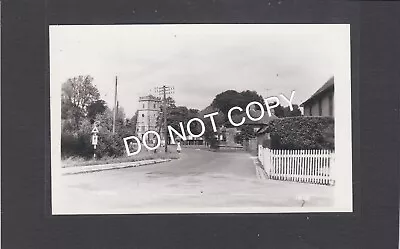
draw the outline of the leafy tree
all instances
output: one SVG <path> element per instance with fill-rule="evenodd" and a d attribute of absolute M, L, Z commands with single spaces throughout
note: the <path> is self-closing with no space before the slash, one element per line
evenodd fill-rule
<path fill-rule="evenodd" d="M 88 107 L 94 103 L 99 100 L 100 94 L 97 88 L 92 84 L 93 79 L 90 75 L 83 76 L 81 75 L 76 77 L 70 78 L 65 82 L 63 83 L 62 87 L 61 110 L 61 117 L 64 119 L 70 119 L 76 129 L 78 129 L 82 118 L 87 117 L 88 115 Z"/>
<path fill-rule="evenodd" d="M 126 122 L 128 123 L 128 127 L 130 127 L 131 128 L 133 132 L 132 135 L 136 134 L 136 128 L 138 113 L 138 111 L 135 112 L 135 113 L 129 121 L 130 122 Z"/>
<path fill-rule="evenodd" d="M 107 105 L 105 101 L 100 99 L 92 103 L 88 106 L 88 118 L 93 119 L 95 118 L 97 114 L 101 114 L 104 113 L 107 108 Z"/>
<path fill-rule="evenodd" d="M 261 95 L 257 94 L 257 92 L 256 91 L 252 91 L 246 90 L 247 91 L 238 92 L 234 90 L 228 90 L 226 91 L 221 93 L 217 95 L 216 96 L 212 102 L 211 106 L 217 109 L 222 112 L 225 116 L 227 119 L 227 114 L 229 110 L 233 107 L 237 106 L 242 108 L 245 109 L 247 105 L 251 102 L 256 101 L 262 103 L 265 109 L 265 106 L 264 101 Z"/>
<path fill-rule="evenodd" d="M 97 88 L 92 83 L 94 78 L 89 75 L 84 76 L 80 75 L 80 76 L 68 79 L 62 86 L 62 101 L 67 104 L 70 104 L 75 107 L 79 108 L 82 112 L 85 117 L 88 113 L 87 107 L 98 100 L 99 100 L 100 94 Z"/>
<path fill-rule="evenodd" d="M 273 109 L 275 116 L 280 117 L 278 118 L 285 117 L 285 108 L 281 105 L 279 104 L 278 106 Z M 273 105 L 273 103 L 270 104 Z"/>
<path fill-rule="evenodd" d="M 99 114 L 96 115 L 96 121 L 99 122 L 99 127 L 101 127 L 101 129 L 109 131 L 112 131 L 113 116 L 113 112 L 108 107 L 103 113 Z"/>
<path fill-rule="evenodd" d="M 192 122 L 190 126 L 190 129 L 193 134 L 200 134 L 201 130 L 201 125 L 197 122 Z M 199 116 L 199 110 L 197 109 L 189 109 L 188 112 L 187 122 L 193 118 L 198 118 Z"/>
<path fill-rule="evenodd" d="M 199 111 L 198 109 L 194 109 L 190 108 L 188 111 L 189 119 L 193 118 L 198 116 L 199 112 Z"/>
<path fill-rule="evenodd" d="M 175 107 L 176 107 L 175 102 L 175 100 L 171 97 L 170 96 L 166 98 L 167 107 L 172 107 L 170 108 Z"/>
<path fill-rule="evenodd" d="M 256 132 L 254 131 L 254 127 L 250 125 L 242 125 L 240 128 L 240 132 L 234 137 L 235 141 L 241 144 L 243 143 L 243 141 L 249 140 L 256 137 Z"/>
<path fill-rule="evenodd" d="M 291 117 L 300 116 L 302 115 L 298 105 L 293 104 L 293 110 L 291 111 L 289 106 L 285 107 L 279 104 L 278 106 L 274 108 L 274 112 L 276 116 L 280 118 L 287 117 Z"/>
<path fill-rule="evenodd" d="M 116 127 L 120 126 L 124 126 L 125 124 L 125 119 L 126 115 L 123 107 L 122 106 L 118 106 L 118 108 L 116 114 Z"/>
<path fill-rule="evenodd" d="M 180 130 L 180 126 L 179 123 L 181 122 L 185 123 L 188 119 L 189 115 L 189 111 L 188 111 L 187 107 L 183 106 L 177 106 L 179 107 L 175 107 L 169 108 L 167 110 L 167 125 L 169 125 L 176 129 L 176 130 Z"/>
<path fill-rule="evenodd" d="M 185 129 L 185 134 L 187 135 L 186 129 L 186 125 L 189 120 L 195 117 L 197 117 L 198 110 L 192 109 L 188 109 L 188 108 L 184 106 L 180 106 L 170 105 L 172 106 L 167 106 L 167 125 L 172 127 L 176 130 L 180 132 L 181 128 L 179 123 L 182 122 Z M 159 116 L 157 118 L 157 128 L 160 133 L 162 129 L 163 131 L 164 119 L 162 111 Z M 191 129 L 192 133 L 196 134 L 200 133 L 200 126 L 195 122 L 191 124 Z"/>
<path fill-rule="evenodd" d="M 196 109 L 188 109 L 187 107 L 183 106 L 176 106 L 175 101 L 172 97 L 168 97 L 167 99 L 166 97 L 167 109 L 166 107 L 167 115 L 167 125 L 172 127 L 178 131 L 180 131 L 180 127 L 179 123 L 182 122 L 184 125 L 184 127 L 189 120 L 194 117 L 197 117 L 198 110 Z M 164 116 L 162 106 L 158 117 L 157 118 L 156 123 L 157 129 L 159 133 L 163 130 L 164 124 Z M 191 127 L 195 126 L 194 122 Z M 195 132 L 194 128 L 192 131 Z"/>
<path fill-rule="evenodd" d="M 284 109 L 284 113 L 285 117 L 291 117 L 302 116 L 300 109 L 298 105 L 293 104 L 293 110 L 291 111 L 289 106 L 285 107 Z"/>
<path fill-rule="evenodd" d="M 204 122 L 205 126 L 205 132 L 203 136 L 204 140 L 209 144 L 211 148 L 217 148 L 218 144 L 218 138 L 217 140 L 216 136 L 218 133 L 218 129 L 222 126 L 225 121 L 226 117 L 222 111 L 218 111 L 218 109 L 210 105 L 203 110 L 198 113 L 198 117 Z M 214 132 L 210 117 L 204 119 L 204 115 L 206 115 L 214 112 L 218 112 L 218 114 L 212 117 L 214 118 L 215 124 L 217 128 L 217 132 Z"/>
<path fill-rule="evenodd" d="M 96 115 L 95 120 L 99 122 L 99 125 L 111 132 L 112 131 L 113 123 L 113 114 L 114 116 L 113 110 L 107 107 L 105 111 L 103 113 L 99 114 Z M 125 115 L 124 111 L 122 107 L 118 107 L 118 111 L 116 114 L 116 129 L 117 133 L 118 131 L 121 127 L 125 126 Z"/>

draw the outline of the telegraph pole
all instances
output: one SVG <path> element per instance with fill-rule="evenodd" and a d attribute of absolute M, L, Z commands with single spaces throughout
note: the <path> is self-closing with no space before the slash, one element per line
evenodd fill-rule
<path fill-rule="evenodd" d="M 167 126 L 167 111 L 166 94 L 166 87 L 165 85 L 161 88 L 163 88 L 163 96 L 164 108 L 163 112 L 164 118 L 164 138 L 165 142 L 164 146 L 165 148 L 165 152 L 167 152 L 168 151 L 167 146 L 167 140 L 168 135 Z"/>
<path fill-rule="evenodd" d="M 159 94 L 163 96 L 163 108 L 164 132 L 164 137 L 165 145 L 164 143 L 165 148 L 165 152 L 167 152 L 168 151 L 167 146 L 168 129 L 167 126 L 167 100 L 166 95 L 168 94 L 172 94 L 174 90 L 174 87 L 163 85 L 162 87 L 158 87 L 155 89 Z"/>
<path fill-rule="evenodd" d="M 116 118 L 116 114 L 118 106 L 117 99 L 117 75 L 115 78 L 115 93 L 114 104 L 113 119 L 113 126 L 112 131 L 114 135 L 115 133 L 115 128 Z"/>
<path fill-rule="evenodd" d="M 117 102 L 116 107 L 117 105 L 116 112 L 116 118 L 118 115 L 119 106 L 119 102 L 118 100 L 117 100 L 116 104 Z"/>

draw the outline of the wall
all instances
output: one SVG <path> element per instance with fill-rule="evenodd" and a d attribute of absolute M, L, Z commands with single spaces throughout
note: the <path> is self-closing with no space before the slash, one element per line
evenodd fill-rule
<path fill-rule="evenodd" d="M 160 104 L 159 102 L 151 101 L 139 101 L 139 106 L 140 110 L 150 109 L 151 110 L 160 110 Z"/>
<path fill-rule="evenodd" d="M 156 130 L 156 123 L 160 110 L 160 103 L 156 101 L 149 100 L 145 100 L 143 101 L 139 101 L 139 107 L 136 127 L 136 131 L 139 138 L 142 138 L 143 134 L 149 130 Z M 151 134 L 149 137 L 151 140 L 153 137 Z"/>
<path fill-rule="evenodd" d="M 311 103 L 304 106 L 304 115 L 306 116 L 334 116 L 334 100 L 332 100 L 332 107 L 333 111 L 332 115 L 330 115 L 330 103 L 329 96 L 335 94 L 331 91 L 330 91 L 320 97 L 321 102 L 317 99 Z M 319 108 L 320 103 L 321 104 L 322 110 L 322 115 L 320 115 Z"/>

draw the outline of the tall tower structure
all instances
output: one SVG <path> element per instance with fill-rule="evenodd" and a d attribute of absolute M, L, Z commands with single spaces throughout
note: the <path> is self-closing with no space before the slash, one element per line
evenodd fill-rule
<path fill-rule="evenodd" d="M 141 97 L 139 99 L 139 106 L 137 118 L 136 130 L 138 138 L 143 139 L 144 133 L 150 130 L 157 131 L 156 128 L 157 118 L 160 112 L 161 103 L 161 99 L 156 97 L 152 95 Z M 154 134 L 149 134 L 147 139 L 151 141 L 154 137 Z"/>

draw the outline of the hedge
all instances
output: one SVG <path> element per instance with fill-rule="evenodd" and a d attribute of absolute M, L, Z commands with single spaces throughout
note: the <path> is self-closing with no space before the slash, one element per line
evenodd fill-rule
<path fill-rule="evenodd" d="M 309 117 L 301 116 L 299 117 L 291 117 L 272 120 L 269 124 L 268 132 L 270 132 L 271 139 L 270 144 L 271 149 L 307 150 L 312 149 L 323 149 L 334 150 L 334 117 Z"/>
<path fill-rule="evenodd" d="M 92 135 L 91 131 L 93 126 L 87 122 L 83 122 L 80 126 L 78 131 L 71 131 L 66 129 L 62 129 L 61 140 L 61 153 L 63 158 L 70 157 L 70 156 L 77 157 L 75 156 L 82 157 L 88 159 L 93 157 L 94 149 L 91 143 L 91 139 Z M 133 135 L 130 130 L 126 129 L 119 129 L 118 133 L 114 134 L 105 127 L 99 127 L 98 142 L 96 150 L 96 155 L 98 158 L 107 157 L 118 157 L 124 155 L 125 151 L 125 146 L 122 138 Z"/>

